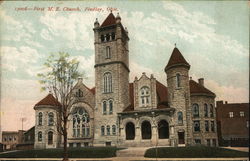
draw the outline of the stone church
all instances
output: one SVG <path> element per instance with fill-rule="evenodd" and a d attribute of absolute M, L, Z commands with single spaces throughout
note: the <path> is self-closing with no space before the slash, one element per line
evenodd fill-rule
<path fill-rule="evenodd" d="M 135 77 L 133 81 L 129 82 L 129 37 L 127 29 L 122 24 L 119 14 L 115 17 L 111 12 L 101 25 L 96 18 L 94 25 L 95 65 L 95 88 L 88 88 L 84 83 L 80 77 L 73 90 L 74 94 L 74 103 L 70 109 L 71 113 L 68 125 L 68 146 L 73 147 L 96 146 L 170 146 L 188 146 L 198 144 L 203 144 L 209 146 L 217 146 L 217 140 L 215 108 L 215 99 L 216 95 L 204 86 L 204 79 L 200 78 L 197 83 L 189 77 L 190 64 L 185 59 L 179 50 L 175 47 L 164 69 L 166 75 L 167 87 L 158 81 L 152 74 L 149 77 L 145 72 L 139 77 Z M 62 146 L 62 137 L 57 131 L 57 112 L 60 107 L 60 103 L 54 98 L 52 94 L 49 94 L 34 106 L 36 119 L 35 132 L 35 148 L 54 148 Z"/>

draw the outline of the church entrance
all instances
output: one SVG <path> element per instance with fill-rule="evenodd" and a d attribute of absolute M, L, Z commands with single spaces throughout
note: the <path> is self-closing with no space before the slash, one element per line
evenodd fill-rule
<path fill-rule="evenodd" d="M 135 127 L 133 123 L 131 122 L 130 122 L 126 124 L 126 130 L 125 128 L 126 136 L 126 140 L 134 140 L 135 136 Z"/>
<path fill-rule="evenodd" d="M 185 144 L 185 137 L 184 132 L 178 132 L 178 144 Z"/>
<path fill-rule="evenodd" d="M 142 139 L 151 139 L 152 134 L 151 129 L 151 125 L 149 121 L 143 121 L 142 125 L 141 126 L 141 131 Z"/>
<path fill-rule="evenodd" d="M 167 121 L 163 120 L 162 119 L 159 123 L 158 121 L 158 133 L 159 139 L 165 139 L 169 138 L 169 126 Z"/>

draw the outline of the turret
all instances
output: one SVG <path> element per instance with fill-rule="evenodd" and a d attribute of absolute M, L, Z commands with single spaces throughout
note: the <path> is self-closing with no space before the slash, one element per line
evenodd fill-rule
<path fill-rule="evenodd" d="M 44 98 L 35 105 L 34 107 L 36 115 L 35 130 L 35 143 L 34 147 L 35 149 L 46 148 L 56 148 L 59 146 L 60 142 L 60 134 L 59 136 L 57 131 L 58 123 L 58 118 L 61 105 L 55 98 L 51 93 Z"/>
<path fill-rule="evenodd" d="M 190 97 L 189 76 L 189 72 L 190 66 L 188 62 L 187 62 L 177 47 L 175 47 L 167 64 L 165 68 L 165 71 L 167 75 L 168 93 L 168 100 L 171 108 L 175 108 L 174 121 L 177 126 L 175 128 L 175 136 L 185 135 L 185 142 L 188 144 L 192 143 L 191 142 L 190 135 L 192 131 L 190 131 L 191 123 L 189 118 L 191 110 L 190 109 Z"/>

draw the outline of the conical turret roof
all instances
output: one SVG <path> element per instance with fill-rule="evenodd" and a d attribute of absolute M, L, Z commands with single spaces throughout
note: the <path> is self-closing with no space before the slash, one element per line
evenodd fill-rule
<path fill-rule="evenodd" d="M 185 59 L 181 53 L 178 49 L 178 48 L 175 47 L 170 58 L 166 67 L 165 66 L 165 71 L 171 67 L 173 66 L 182 65 L 187 67 L 190 68 L 190 65 L 189 64 Z"/>
<path fill-rule="evenodd" d="M 35 106 L 45 105 L 56 106 L 61 106 L 61 105 L 55 98 L 52 94 L 48 94 L 48 95 L 36 104 Z"/>

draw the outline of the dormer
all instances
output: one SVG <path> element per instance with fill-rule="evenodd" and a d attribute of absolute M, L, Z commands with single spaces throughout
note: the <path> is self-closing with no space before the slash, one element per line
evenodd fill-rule
<path fill-rule="evenodd" d="M 151 74 L 150 78 L 145 74 L 147 73 L 142 73 L 142 75 L 138 80 L 137 77 L 134 81 L 134 101 L 135 99 L 134 105 L 135 105 L 134 109 L 137 110 L 142 110 L 156 108 L 157 104 L 156 89 L 156 79 Z"/>

